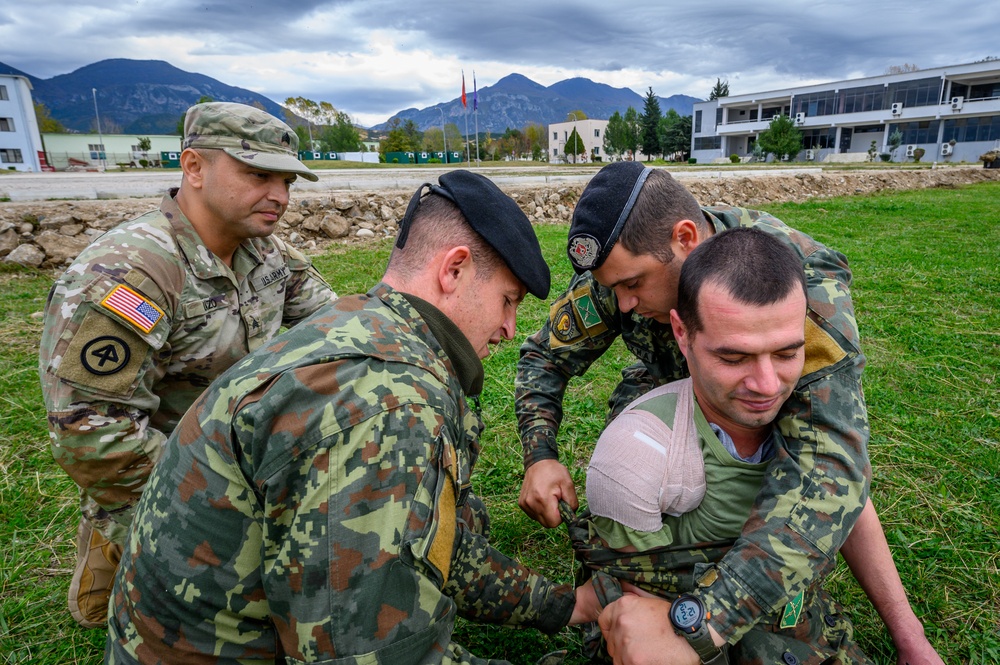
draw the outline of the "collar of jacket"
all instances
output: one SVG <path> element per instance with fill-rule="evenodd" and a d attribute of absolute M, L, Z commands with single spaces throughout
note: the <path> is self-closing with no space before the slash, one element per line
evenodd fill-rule
<path fill-rule="evenodd" d="M 179 207 L 175 198 L 179 188 L 171 188 L 160 203 L 160 212 L 170 221 L 180 252 L 186 259 L 196 277 L 200 279 L 222 276 L 230 277 L 234 274 L 241 278 L 264 261 L 252 239 L 246 239 L 238 247 L 233 258 L 233 269 L 228 267 L 206 247 L 192 224 Z"/>
<path fill-rule="evenodd" d="M 412 294 L 402 293 L 403 296 L 419 314 L 454 366 L 457 377 L 466 395 L 475 396 L 481 393 L 484 381 L 484 371 L 482 363 L 471 344 L 455 323 L 432 304 Z"/>

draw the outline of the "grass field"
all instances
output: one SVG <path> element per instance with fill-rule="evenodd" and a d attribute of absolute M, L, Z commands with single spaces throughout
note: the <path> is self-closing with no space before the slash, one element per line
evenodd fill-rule
<path fill-rule="evenodd" d="M 793 226 L 848 255 L 855 274 L 854 297 L 867 363 L 865 387 L 872 430 L 873 491 L 895 559 L 916 611 L 946 663 L 1000 663 L 1000 293 L 1000 183 L 958 189 L 921 191 L 770 206 L 769 210 Z M 0 567 L 0 663 L 99 663 L 103 652 L 104 633 L 79 629 L 69 616 L 65 596 L 75 558 L 73 537 L 77 516 L 75 488 L 50 457 L 36 366 L 41 322 L 31 314 L 41 312 L 52 274 L 0 266 Z M 563 530 L 546 530 L 527 519 L 515 505 L 522 471 L 512 404 L 517 346 L 541 325 L 546 307 L 529 297 L 518 320 L 518 336 L 486 361 L 487 383 L 482 400 L 487 427 L 474 487 L 490 506 L 497 546 L 557 580 L 571 581 L 574 563 Z M 629 354 L 619 344 L 570 389 L 559 447 L 582 492 L 586 461 L 602 425 L 605 400 Z M 458 639 L 477 654 L 529 664 L 550 650 L 578 645 L 578 634 L 569 628 L 555 637 L 462 623 Z M 336 250 L 314 260 L 340 294 L 366 290 L 378 280 L 390 245 Z M 895 663 L 893 648 L 880 621 L 843 564 L 827 584 L 853 614 L 861 644 L 878 663 Z M 568 282 L 571 270 L 564 253 L 566 226 L 538 227 L 557 289 Z"/>

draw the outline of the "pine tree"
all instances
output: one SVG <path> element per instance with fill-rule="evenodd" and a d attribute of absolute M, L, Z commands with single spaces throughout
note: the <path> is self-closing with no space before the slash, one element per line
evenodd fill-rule
<path fill-rule="evenodd" d="M 641 117 L 641 140 L 642 150 L 645 154 L 648 162 L 655 156 L 662 153 L 657 132 L 658 125 L 662 116 L 658 99 L 650 86 L 645 99 L 643 115 Z"/>
<path fill-rule="evenodd" d="M 728 81 L 723 81 L 717 77 L 717 81 L 710 94 L 709 99 L 711 101 L 720 98 L 729 96 L 729 86 Z"/>

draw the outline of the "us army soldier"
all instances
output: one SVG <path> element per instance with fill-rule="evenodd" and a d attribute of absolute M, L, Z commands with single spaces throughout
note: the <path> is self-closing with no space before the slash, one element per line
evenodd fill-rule
<path fill-rule="evenodd" d="M 194 106 L 186 113 L 179 189 L 170 189 L 157 210 L 113 228 L 87 247 L 52 287 L 46 305 L 39 366 L 54 459 L 81 488 L 81 517 L 77 534 L 78 560 L 69 591 L 69 608 L 75 620 L 86 628 L 104 626 L 113 575 L 133 510 L 152 468 L 181 416 L 213 379 L 238 360 L 336 297 L 305 256 L 271 234 L 289 202 L 289 186 L 299 176 L 315 181 L 317 177 L 296 158 L 297 136 L 286 124 L 256 108 L 234 103 L 207 103 Z"/>
<path fill-rule="evenodd" d="M 586 592 L 549 582 L 494 549 L 487 540 L 488 514 L 469 488 L 483 426 L 474 399 L 484 387 L 483 359 L 492 345 L 514 336 L 516 311 L 527 291 L 544 299 L 551 280 L 530 223 L 515 203 L 481 175 L 456 169 L 417 189 L 406 211 L 383 280 L 366 294 L 344 297 L 233 366 L 189 410 L 173 434 L 140 502 L 115 584 L 106 663 L 289 662 L 420 664 L 485 662 L 451 640 L 456 614 L 482 622 L 535 627 L 548 632 L 597 613 L 587 607 Z"/>

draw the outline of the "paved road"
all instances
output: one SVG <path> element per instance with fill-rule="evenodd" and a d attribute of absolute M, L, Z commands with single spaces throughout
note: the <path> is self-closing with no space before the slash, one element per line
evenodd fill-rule
<path fill-rule="evenodd" d="M 29 173 L 15 173 L 0 176 L 0 198 L 15 201 L 66 199 L 100 199 L 157 197 L 170 187 L 179 185 L 179 171 L 150 170 L 133 171 Z M 296 192 L 334 193 L 340 191 L 368 191 L 397 189 L 412 192 L 422 182 L 433 182 L 448 169 L 422 167 L 414 168 L 401 167 L 389 169 L 352 169 L 318 170 L 319 182 L 313 183 L 300 178 L 295 185 Z M 599 165 L 591 167 L 580 166 L 570 167 L 478 167 L 474 168 L 502 186 L 532 186 L 561 183 L 581 184 L 589 180 L 598 169 Z M 673 176 L 680 178 L 707 178 L 778 175 L 790 173 L 821 172 L 821 168 L 776 170 L 672 171 Z"/>

